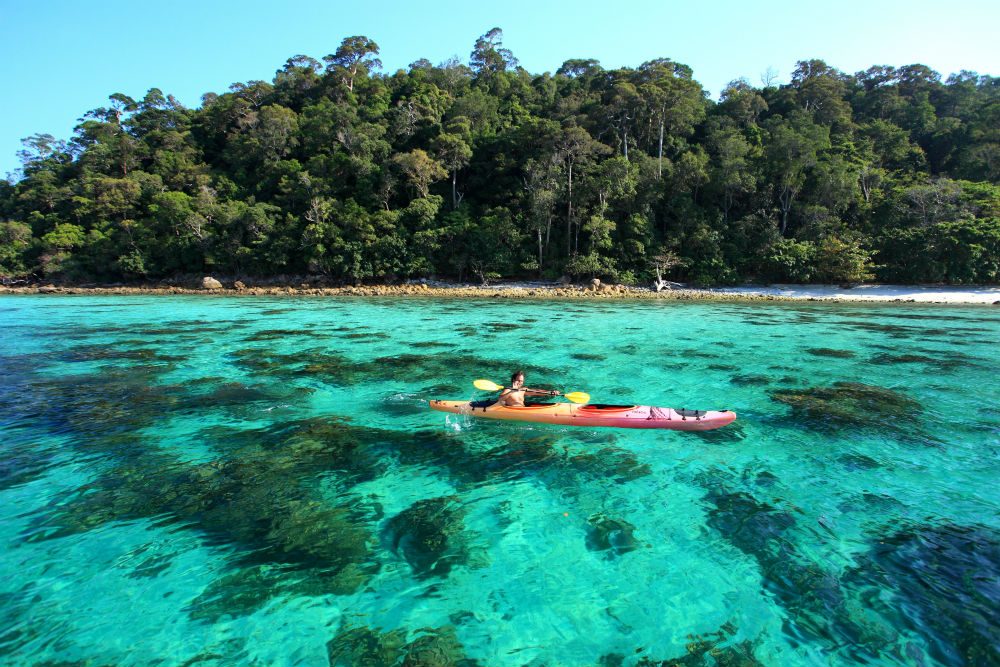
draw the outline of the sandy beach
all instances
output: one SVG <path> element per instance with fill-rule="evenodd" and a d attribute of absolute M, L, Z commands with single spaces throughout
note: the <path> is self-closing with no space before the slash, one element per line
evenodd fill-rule
<path fill-rule="evenodd" d="M 833 285 L 776 285 L 753 287 L 716 288 L 708 291 L 714 293 L 749 295 L 792 299 L 852 301 L 901 301 L 923 303 L 982 304 L 993 304 L 1000 301 L 1000 287 L 992 286 L 929 286 L 883 285 L 872 284 L 846 288 Z"/>

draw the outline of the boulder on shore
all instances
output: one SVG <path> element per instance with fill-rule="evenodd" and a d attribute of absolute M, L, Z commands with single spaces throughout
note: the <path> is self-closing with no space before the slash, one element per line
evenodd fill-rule
<path fill-rule="evenodd" d="M 210 290 L 223 289 L 223 285 L 219 281 L 212 277 L 204 277 L 202 281 L 202 289 Z"/>
<path fill-rule="evenodd" d="M 600 290 L 601 286 L 601 281 L 597 278 L 593 278 L 590 282 L 588 289 L 595 292 Z"/>

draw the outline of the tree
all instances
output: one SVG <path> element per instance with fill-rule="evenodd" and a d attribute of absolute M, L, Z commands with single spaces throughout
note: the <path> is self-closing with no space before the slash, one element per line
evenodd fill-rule
<path fill-rule="evenodd" d="M 463 137 L 457 134 L 443 133 L 435 140 L 435 152 L 440 162 L 446 170 L 451 173 L 452 187 L 452 210 L 458 208 L 459 198 L 457 194 L 457 175 L 458 171 L 468 165 L 473 151 Z"/>
<path fill-rule="evenodd" d="M 424 150 L 416 149 L 408 153 L 396 155 L 392 160 L 409 180 L 411 184 L 417 191 L 420 197 L 424 198 L 428 197 L 430 184 L 447 176 L 447 173 L 440 163 L 433 159 Z"/>
<path fill-rule="evenodd" d="M 925 183 L 916 184 L 904 189 L 902 200 L 897 203 L 897 209 L 905 216 L 906 223 L 928 226 L 950 218 L 960 217 L 959 206 L 961 191 L 960 184 L 949 179 L 938 179 Z"/>
<path fill-rule="evenodd" d="M 874 277 L 871 271 L 871 253 L 864 249 L 855 239 L 844 239 L 830 235 L 819 242 L 815 249 L 815 261 L 816 269 L 814 278 L 822 282 L 835 283 L 846 283 L 850 284 L 863 282 Z"/>
<path fill-rule="evenodd" d="M 283 67 L 276 72 L 274 79 L 274 89 L 277 102 L 296 111 L 301 110 L 301 106 L 309 99 L 313 91 L 319 88 L 322 82 L 320 74 L 324 70 L 322 63 L 307 55 L 297 55 L 288 59 Z"/>
<path fill-rule="evenodd" d="M 840 214 L 857 201 L 859 192 L 859 168 L 839 155 L 827 155 L 818 160 L 812 176 L 815 183 L 813 187 L 815 201 L 833 213 Z"/>
<path fill-rule="evenodd" d="M 344 39 L 335 53 L 326 56 L 322 59 L 327 62 L 327 71 L 336 73 L 351 93 L 354 89 L 354 82 L 358 74 L 366 75 L 371 69 L 380 69 L 382 65 L 381 61 L 376 57 L 379 53 L 379 48 L 376 42 L 364 36 L 352 36 Z"/>
<path fill-rule="evenodd" d="M 846 94 L 846 77 L 841 73 L 821 60 L 815 59 L 806 61 L 799 61 L 792 75 L 791 87 L 796 93 L 801 108 L 812 115 L 816 122 L 823 125 L 846 130 L 851 122 L 851 108 L 844 98 Z"/>
<path fill-rule="evenodd" d="M 566 232 L 567 256 L 572 255 L 573 225 L 574 221 L 573 212 L 573 178 L 574 168 L 579 162 L 583 161 L 600 152 L 607 152 L 607 148 L 594 141 L 587 131 L 580 127 L 572 126 L 563 130 L 557 140 L 556 147 L 559 155 L 564 163 L 567 177 L 567 223 Z"/>
<path fill-rule="evenodd" d="M 629 130 L 636 118 L 641 101 L 640 96 L 634 85 L 627 81 L 617 81 L 607 95 L 604 107 L 606 111 L 608 122 L 615 132 L 623 155 L 626 161 L 628 160 Z"/>
<path fill-rule="evenodd" d="M 641 84 L 639 92 L 645 103 L 644 114 L 657 129 L 657 177 L 661 179 L 664 153 L 664 136 L 679 137 L 690 136 L 695 126 L 704 116 L 704 92 L 701 86 L 691 79 L 691 69 L 685 65 L 672 62 L 667 58 L 647 62 L 640 66 Z"/>
<path fill-rule="evenodd" d="M 30 247 L 32 236 L 30 227 L 24 223 L 13 221 L 0 222 L 0 277 L 4 280 L 22 275 L 27 271 L 27 264 L 25 258 L 25 251 Z"/>
<path fill-rule="evenodd" d="M 795 113 L 786 121 L 777 116 L 768 126 L 770 138 L 767 148 L 768 167 L 771 173 L 781 212 L 780 232 L 785 235 L 788 227 L 789 215 L 795 201 L 805 184 L 807 173 L 816 165 L 818 152 L 829 147 L 829 130 L 813 122 L 807 114 Z"/>
<path fill-rule="evenodd" d="M 674 251 L 665 249 L 652 258 L 651 263 L 656 274 L 656 279 L 654 286 L 656 292 L 660 292 L 669 285 L 669 281 L 663 280 L 663 273 L 668 272 L 677 267 L 684 266 L 686 261 L 677 255 Z"/>
<path fill-rule="evenodd" d="M 561 174 L 562 164 L 559 155 L 554 152 L 539 159 L 530 159 L 525 168 L 524 185 L 528 195 L 529 214 L 537 241 L 538 261 L 538 270 L 541 275 L 545 268 L 545 253 L 549 245 L 553 220 L 559 195 L 559 181 Z"/>
<path fill-rule="evenodd" d="M 68 163 L 72 158 L 66 141 L 58 140 L 51 134 L 35 134 L 30 137 L 22 139 L 21 142 L 24 148 L 17 153 L 25 174 L 52 166 L 57 166 Z"/>
<path fill-rule="evenodd" d="M 708 144 L 714 155 L 714 161 L 710 163 L 711 175 L 710 181 L 722 194 L 723 223 L 728 222 L 730 212 L 734 206 L 737 197 L 752 190 L 757 182 L 750 169 L 749 160 L 752 150 L 751 146 L 740 132 L 734 128 L 720 128 L 711 132 L 708 137 Z"/>
<path fill-rule="evenodd" d="M 477 78 L 488 83 L 501 73 L 516 67 L 518 62 L 511 52 L 502 46 L 503 33 L 500 28 L 494 27 L 485 34 L 478 38 L 470 55 L 470 65 Z"/>
<path fill-rule="evenodd" d="M 571 78 L 577 78 L 583 76 L 593 75 L 604 70 L 597 59 L 571 59 L 564 62 L 556 72 L 556 76 L 563 76 Z"/>
<path fill-rule="evenodd" d="M 690 193 L 693 200 L 697 202 L 699 189 L 709 181 L 709 156 L 701 146 L 694 146 L 691 150 L 684 152 L 677 161 L 673 177 L 677 187 L 680 191 Z"/>
<path fill-rule="evenodd" d="M 290 109 L 279 105 L 265 105 L 258 110 L 250 112 L 242 121 L 242 131 L 233 137 L 226 151 L 227 160 L 239 170 L 243 181 L 260 183 L 260 168 L 273 165 L 288 156 L 298 144 L 298 115 Z"/>
<path fill-rule="evenodd" d="M 720 95 L 719 110 L 726 115 L 744 127 L 755 126 L 763 113 L 769 110 L 769 106 L 763 96 L 744 79 L 738 79 L 729 83 Z M 771 84 L 765 84 L 766 88 Z"/>

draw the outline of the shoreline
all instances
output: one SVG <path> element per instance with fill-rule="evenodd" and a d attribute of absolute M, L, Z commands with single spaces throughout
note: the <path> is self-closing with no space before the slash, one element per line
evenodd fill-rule
<path fill-rule="evenodd" d="M 303 283 L 297 286 L 247 286 L 238 282 L 233 286 L 218 288 L 197 288 L 162 285 L 148 286 L 59 286 L 53 285 L 10 287 L 0 286 L 0 294 L 128 295 L 275 296 L 325 296 L 474 298 L 485 299 L 586 300 L 659 300 L 743 302 L 748 301 L 770 301 L 785 302 L 818 301 L 945 304 L 960 305 L 1000 305 L 1000 286 L 941 286 L 863 285 L 847 288 L 830 285 L 781 285 L 705 288 L 678 288 L 656 292 L 651 289 L 602 284 L 588 286 L 541 283 L 506 283 L 493 286 L 483 286 L 426 281 L 399 285 L 348 286 L 344 287 L 318 287 Z"/>

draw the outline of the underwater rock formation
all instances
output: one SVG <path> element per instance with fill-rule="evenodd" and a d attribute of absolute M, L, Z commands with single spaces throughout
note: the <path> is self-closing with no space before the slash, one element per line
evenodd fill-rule
<path fill-rule="evenodd" d="M 843 579 L 855 586 L 866 586 L 889 592 L 871 596 L 878 612 L 925 639 L 931 657 L 943 665 L 1000 665 L 1000 533 L 984 526 L 923 525 L 902 528 L 874 542 L 869 552 L 858 559 L 855 567 Z"/>
<path fill-rule="evenodd" d="M 327 653 L 330 667 L 384 667 L 390 665 L 399 665 L 403 667 L 475 667 L 480 663 L 466 657 L 453 627 L 447 626 L 440 628 L 424 628 L 417 630 L 418 636 L 410 641 L 406 641 L 407 634 L 406 630 L 398 629 L 383 633 L 367 627 L 354 628 L 343 631 L 327 643 Z"/>
<path fill-rule="evenodd" d="M 852 382 L 835 382 L 832 386 L 797 389 L 779 389 L 770 393 L 772 399 L 790 406 L 793 416 L 811 425 L 839 427 L 851 426 L 860 427 L 872 425 L 885 426 L 888 420 L 911 420 L 923 409 L 919 403 L 900 393 L 886 388 Z"/>
<path fill-rule="evenodd" d="M 810 355 L 835 358 L 851 358 L 856 356 L 854 352 L 847 350 L 828 348 L 808 348 L 804 351 Z"/>
<path fill-rule="evenodd" d="M 843 651 L 852 658 L 863 661 L 872 659 L 887 651 L 893 650 L 897 635 L 890 625 L 861 613 L 865 606 L 857 601 L 855 591 L 847 590 L 834 574 L 802 555 L 796 547 L 792 535 L 797 523 L 792 513 L 761 501 L 745 491 L 730 491 L 723 484 L 707 482 L 708 492 L 705 498 L 713 506 L 709 511 L 708 525 L 717 531 L 738 549 L 756 560 L 760 569 L 762 586 L 786 612 L 785 635 L 794 645 L 803 640 Z"/>
<path fill-rule="evenodd" d="M 586 545 L 589 550 L 606 552 L 605 558 L 615 558 L 638 548 L 642 545 L 634 536 L 635 526 L 625 520 L 607 516 L 603 514 L 596 514 L 589 517 L 587 521 L 587 528 Z"/>
<path fill-rule="evenodd" d="M 405 559 L 418 577 L 437 576 L 446 576 L 454 565 L 468 563 L 468 547 L 464 534 L 464 511 L 457 503 L 457 497 L 439 497 L 419 501 L 387 521 L 382 533 L 387 546 L 395 554 Z"/>

